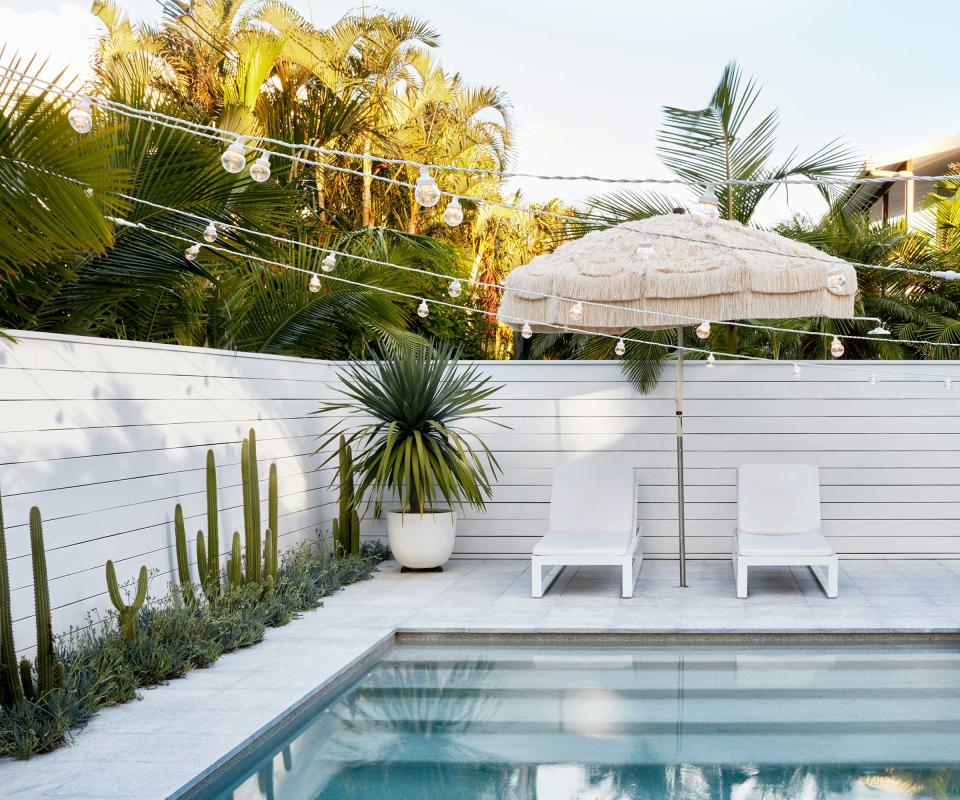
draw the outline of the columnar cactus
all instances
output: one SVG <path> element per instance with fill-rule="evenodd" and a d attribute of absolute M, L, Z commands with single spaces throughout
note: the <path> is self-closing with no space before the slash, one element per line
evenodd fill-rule
<path fill-rule="evenodd" d="M 31 508 L 29 517 L 33 571 L 37 641 L 37 693 L 41 696 L 60 686 L 61 671 L 55 657 L 48 583 L 41 515 L 39 508 L 35 506 Z"/>
<path fill-rule="evenodd" d="M 207 451 L 206 462 L 207 535 L 206 551 L 209 560 L 205 559 L 198 566 L 201 577 L 201 583 L 208 599 L 212 601 L 220 594 L 220 578 L 218 506 L 216 465 L 214 453 L 211 448 Z"/>
<path fill-rule="evenodd" d="M 352 449 L 346 442 L 345 436 L 340 436 L 338 460 L 339 496 L 339 516 L 333 522 L 333 535 L 334 551 L 336 555 L 345 556 L 359 552 L 360 523 L 354 486 Z"/>
<path fill-rule="evenodd" d="M 113 562 L 109 559 L 106 564 L 106 577 L 110 598 L 119 615 L 119 625 L 121 636 L 125 641 L 133 641 L 137 638 L 138 628 L 137 624 L 139 612 L 146 598 L 148 586 L 148 575 L 146 566 L 141 566 L 134 598 L 129 604 L 125 602 L 118 583 Z"/>
<path fill-rule="evenodd" d="M 13 632 L 10 589 L 2 506 L 2 497 L 0 497 L 0 705 L 8 709 L 24 699 L 20 676 L 18 672 Z"/>
<path fill-rule="evenodd" d="M 229 583 L 233 586 L 238 586 L 244 582 L 241 543 L 239 531 L 235 531 L 233 536 L 231 556 L 227 560 L 227 575 Z"/>
<path fill-rule="evenodd" d="M 244 510 L 246 567 L 245 580 L 249 583 L 261 583 L 261 540 L 259 483 L 255 431 L 250 428 L 249 437 L 243 441 L 241 452 L 241 462 Z"/>
<path fill-rule="evenodd" d="M 185 526 L 182 507 L 178 502 L 175 508 L 174 523 L 178 576 L 184 601 L 192 604 L 195 600 L 191 578 Z"/>

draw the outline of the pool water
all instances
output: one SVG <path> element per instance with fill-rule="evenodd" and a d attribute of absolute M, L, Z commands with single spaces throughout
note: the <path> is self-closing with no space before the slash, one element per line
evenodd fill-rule
<path fill-rule="evenodd" d="M 867 646 L 801 645 L 587 645 L 396 644 L 346 688 L 234 766 L 200 796 L 238 800 L 496 800 L 635 800 L 757 800 L 802 799 L 893 800 L 960 797 L 960 648 L 925 645 Z"/>

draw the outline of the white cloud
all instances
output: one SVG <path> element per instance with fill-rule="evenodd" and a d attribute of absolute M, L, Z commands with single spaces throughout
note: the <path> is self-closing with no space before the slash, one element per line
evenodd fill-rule
<path fill-rule="evenodd" d="M 85 78 L 91 75 L 91 59 L 96 36 L 101 27 L 99 23 L 90 12 L 88 4 L 62 3 L 58 8 L 51 10 L 22 10 L 6 6 L 0 6 L 0 30 L 4 31 L 5 49 L 2 62 L 8 65 L 14 54 L 26 60 L 36 55 L 38 64 L 46 60 L 46 65 L 41 74 L 44 78 L 53 79 L 61 70 L 66 70 L 65 78 L 69 79 L 77 76 Z"/>

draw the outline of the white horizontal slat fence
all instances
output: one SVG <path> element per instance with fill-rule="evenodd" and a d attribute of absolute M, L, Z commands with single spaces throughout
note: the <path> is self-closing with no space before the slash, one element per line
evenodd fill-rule
<path fill-rule="evenodd" d="M 24 649 L 34 638 L 27 512 L 34 503 L 43 510 L 55 628 L 82 623 L 86 611 L 106 604 L 103 563 L 113 557 L 122 576 L 132 577 L 141 563 L 159 571 L 151 591 L 160 592 L 175 567 L 172 524 L 174 503 L 182 502 L 191 536 L 205 524 L 204 457 L 211 446 L 217 454 L 223 551 L 229 547 L 229 533 L 241 526 L 239 443 L 250 426 L 256 427 L 264 498 L 268 463 L 279 465 L 283 542 L 290 545 L 328 534 L 337 494 L 328 488 L 332 468 L 317 471 L 316 435 L 336 419 L 311 416 L 320 402 L 336 398 L 336 363 L 30 333 L 18 335 L 19 345 L 0 342 L 0 482 L 4 495 L 18 642 Z M 689 557 L 727 557 L 736 513 L 735 470 L 743 462 L 807 462 L 821 467 L 824 531 L 844 558 L 960 557 L 960 395 L 921 373 L 960 376 L 958 362 L 881 364 L 908 374 L 869 386 L 865 373 L 811 367 L 795 380 L 788 364 L 723 363 L 713 370 L 689 363 L 685 378 L 686 513 Z M 658 387 L 642 397 L 623 379 L 618 364 L 593 362 L 489 362 L 479 365 L 502 388 L 494 399 L 503 428 L 481 422 L 472 425 L 494 450 L 504 470 L 485 512 L 462 511 L 455 553 L 456 557 L 524 557 L 546 529 L 552 467 L 567 460 L 613 461 L 637 466 L 640 475 L 639 508 L 649 558 L 675 558 L 677 528 L 673 366 L 667 364 Z M 365 519 L 364 539 L 385 536 L 383 520 Z"/>

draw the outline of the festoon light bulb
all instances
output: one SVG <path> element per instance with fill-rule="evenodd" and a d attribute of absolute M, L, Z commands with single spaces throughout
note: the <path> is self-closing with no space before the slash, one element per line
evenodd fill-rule
<path fill-rule="evenodd" d="M 707 339 L 710 335 L 711 331 L 711 322 L 705 320 L 700 323 L 696 329 L 696 334 L 699 339 L 703 340 Z"/>
<path fill-rule="evenodd" d="M 570 321 L 577 323 L 583 318 L 583 307 L 581 301 L 576 301 L 569 310 L 568 314 Z"/>
<path fill-rule="evenodd" d="M 210 221 L 203 231 L 203 237 L 206 242 L 211 243 L 215 242 L 218 236 L 218 231 L 215 222 Z"/>
<path fill-rule="evenodd" d="M 449 285 L 447 291 L 448 295 L 452 298 L 458 298 L 462 293 L 462 287 L 461 283 L 459 279 L 453 279 Z"/>
<path fill-rule="evenodd" d="M 270 178 L 271 172 L 269 157 L 266 151 L 262 151 L 260 156 L 250 165 L 250 178 L 256 182 L 261 183 L 266 181 Z"/>
<path fill-rule="evenodd" d="M 240 173 L 244 168 L 246 164 L 245 147 L 242 138 L 237 137 L 227 148 L 221 156 L 221 165 L 228 173 L 235 174 Z"/>
<path fill-rule="evenodd" d="M 845 353 L 845 349 L 842 343 L 838 337 L 834 336 L 831 344 L 830 351 L 832 356 L 836 358 L 840 357 Z"/>
<path fill-rule="evenodd" d="M 529 339 L 533 336 L 533 331 L 529 323 L 530 322 L 525 321 L 521 329 L 521 335 L 523 339 Z"/>
<path fill-rule="evenodd" d="M 188 261 L 194 261 L 200 253 L 200 246 L 198 242 L 186 248 L 184 253 L 185 257 Z"/>
<path fill-rule="evenodd" d="M 705 226 L 709 225 L 719 219 L 719 202 L 715 188 L 712 184 L 707 186 L 693 211 L 694 220 L 699 224 Z"/>
<path fill-rule="evenodd" d="M 92 109 L 90 100 L 85 97 L 77 97 L 74 101 L 71 109 L 68 113 L 67 118 L 70 125 L 77 133 L 86 134 L 92 129 Z"/>
<path fill-rule="evenodd" d="M 417 313 L 420 318 L 426 318 L 429 313 L 429 308 L 426 299 L 423 299 L 417 309 Z"/>
<path fill-rule="evenodd" d="M 457 197 L 452 197 L 445 209 L 443 215 L 444 222 L 451 227 L 455 227 L 460 225 L 464 218 L 464 212 Z"/>
<path fill-rule="evenodd" d="M 429 170 L 425 167 L 421 165 L 419 176 L 416 181 L 414 195 L 416 200 L 422 207 L 429 208 L 436 206 L 442 196 L 434 178 L 430 175 Z"/>
<path fill-rule="evenodd" d="M 637 240 L 637 247 L 635 252 L 639 260 L 644 261 L 651 260 L 655 255 L 655 250 L 653 242 L 651 238 L 645 234 L 641 234 Z"/>
<path fill-rule="evenodd" d="M 835 268 L 828 271 L 826 287 L 831 294 L 838 295 L 845 294 L 848 283 L 847 278 L 842 269 Z"/>
<path fill-rule="evenodd" d="M 717 362 L 713 353 L 710 353 L 707 358 L 705 366 L 709 369 L 715 368 Z"/>
<path fill-rule="evenodd" d="M 624 341 L 621 337 L 617 342 L 615 346 L 614 351 L 617 356 L 623 356 L 626 351 L 626 346 Z"/>
<path fill-rule="evenodd" d="M 308 283 L 308 288 L 311 293 L 316 293 L 320 291 L 321 287 L 321 280 L 320 276 L 316 273 L 312 273 Z"/>
<path fill-rule="evenodd" d="M 321 268 L 323 272 L 330 273 L 336 268 L 336 255 L 333 253 L 328 253 L 321 262 Z"/>

